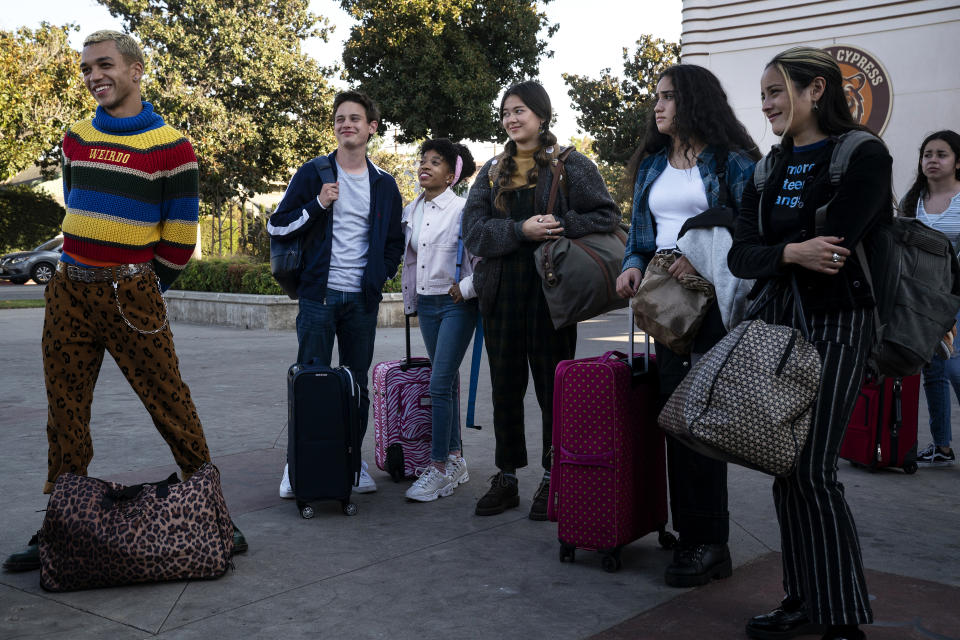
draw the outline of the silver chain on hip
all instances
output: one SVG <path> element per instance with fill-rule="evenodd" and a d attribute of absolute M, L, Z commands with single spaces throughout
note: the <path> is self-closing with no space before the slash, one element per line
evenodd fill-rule
<path fill-rule="evenodd" d="M 151 335 L 156 334 L 162 331 L 168 326 L 169 320 L 169 315 L 165 299 L 161 293 L 159 279 L 154 272 L 157 290 L 163 304 L 164 314 L 164 320 L 162 325 L 158 328 L 154 330 L 147 330 L 141 329 L 133 325 L 126 317 L 123 312 L 119 298 L 118 287 L 118 282 L 115 278 L 112 282 L 113 293 L 116 301 L 117 309 L 121 317 L 128 327 L 141 334 L 146 335 Z"/>

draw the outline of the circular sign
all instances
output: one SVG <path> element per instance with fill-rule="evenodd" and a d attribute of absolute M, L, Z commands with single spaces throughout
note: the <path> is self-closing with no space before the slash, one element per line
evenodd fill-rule
<path fill-rule="evenodd" d="M 847 45 L 837 45 L 823 48 L 837 60 L 843 77 L 843 90 L 854 121 L 865 126 L 878 135 L 882 135 L 891 115 L 893 94 L 889 74 L 883 66 L 873 55 L 858 47 Z"/>

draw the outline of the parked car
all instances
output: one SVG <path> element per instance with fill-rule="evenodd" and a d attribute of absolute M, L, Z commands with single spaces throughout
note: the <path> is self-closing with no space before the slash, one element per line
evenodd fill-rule
<path fill-rule="evenodd" d="M 24 284 L 31 278 L 38 284 L 44 285 L 49 282 L 59 261 L 63 243 L 63 235 L 58 235 L 30 251 L 15 252 L 0 256 L 0 279 L 7 279 L 16 284 Z"/>

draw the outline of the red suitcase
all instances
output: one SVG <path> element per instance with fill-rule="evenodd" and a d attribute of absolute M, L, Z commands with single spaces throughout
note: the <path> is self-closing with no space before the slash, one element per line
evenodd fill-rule
<path fill-rule="evenodd" d="M 379 469 L 387 471 L 395 481 L 414 476 L 418 468 L 425 468 L 430 464 L 432 437 L 432 405 L 429 387 L 431 372 L 431 361 L 426 358 L 412 358 L 410 344 L 410 326 L 409 315 L 406 319 L 406 359 L 379 363 L 374 367 L 372 385 L 374 423 L 375 427 L 375 463 Z M 457 415 L 459 415 L 459 392 L 457 402 Z"/>
<path fill-rule="evenodd" d="M 620 352 L 608 352 L 599 357 L 560 362 L 556 370 L 553 411 L 553 458 L 547 518 L 557 522 L 561 561 L 574 561 L 576 548 L 595 550 L 602 554 L 602 567 L 610 573 L 621 567 L 620 553 L 623 546 L 653 531 L 660 531 L 660 544 L 669 549 L 676 541 L 666 530 L 667 510 L 664 434 L 656 424 L 658 393 L 657 376 L 646 339 L 646 356 L 635 362 Z"/>
<path fill-rule="evenodd" d="M 867 379 L 863 385 L 842 444 L 840 455 L 856 466 L 863 466 L 873 470 L 884 467 L 899 467 L 909 474 L 916 472 L 920 374 L 903 378 Z"/>

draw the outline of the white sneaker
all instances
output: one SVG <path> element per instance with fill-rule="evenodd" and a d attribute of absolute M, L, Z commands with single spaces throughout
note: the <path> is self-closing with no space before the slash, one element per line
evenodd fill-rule
<path fill-rule="evenodd" d="M 291 499 L 295 497 L 289 478 L 289 466 L 285 465 L 283 474 L 279 489 L 279 496 L 284 499 Z"/>
<path fill-rule="evenodd" d="M 464 457 L 456 456 L 451 454 L 448 458 L 445 469 L 447 475 L 453 478 L 454 488 L 469 481 L 469 475 Z"/>
<path fill-rule="evenodd" d="M 456 486 L 451 476 L 441 472 L 431 464 L 405 493 L 406 499 L 423 502 L 435 501 L 438 497 L 444 497 L 452 494 Z"/>
<path fill-rule="evenodd" d="M 368 466 L 366 462 L 362 460 L 359 480 L 359 484 L 353 487 L 353 492 L 362 494 L 369 493 L 377 492 L 377 487 L 375 482 L 368 472 Z"/>

